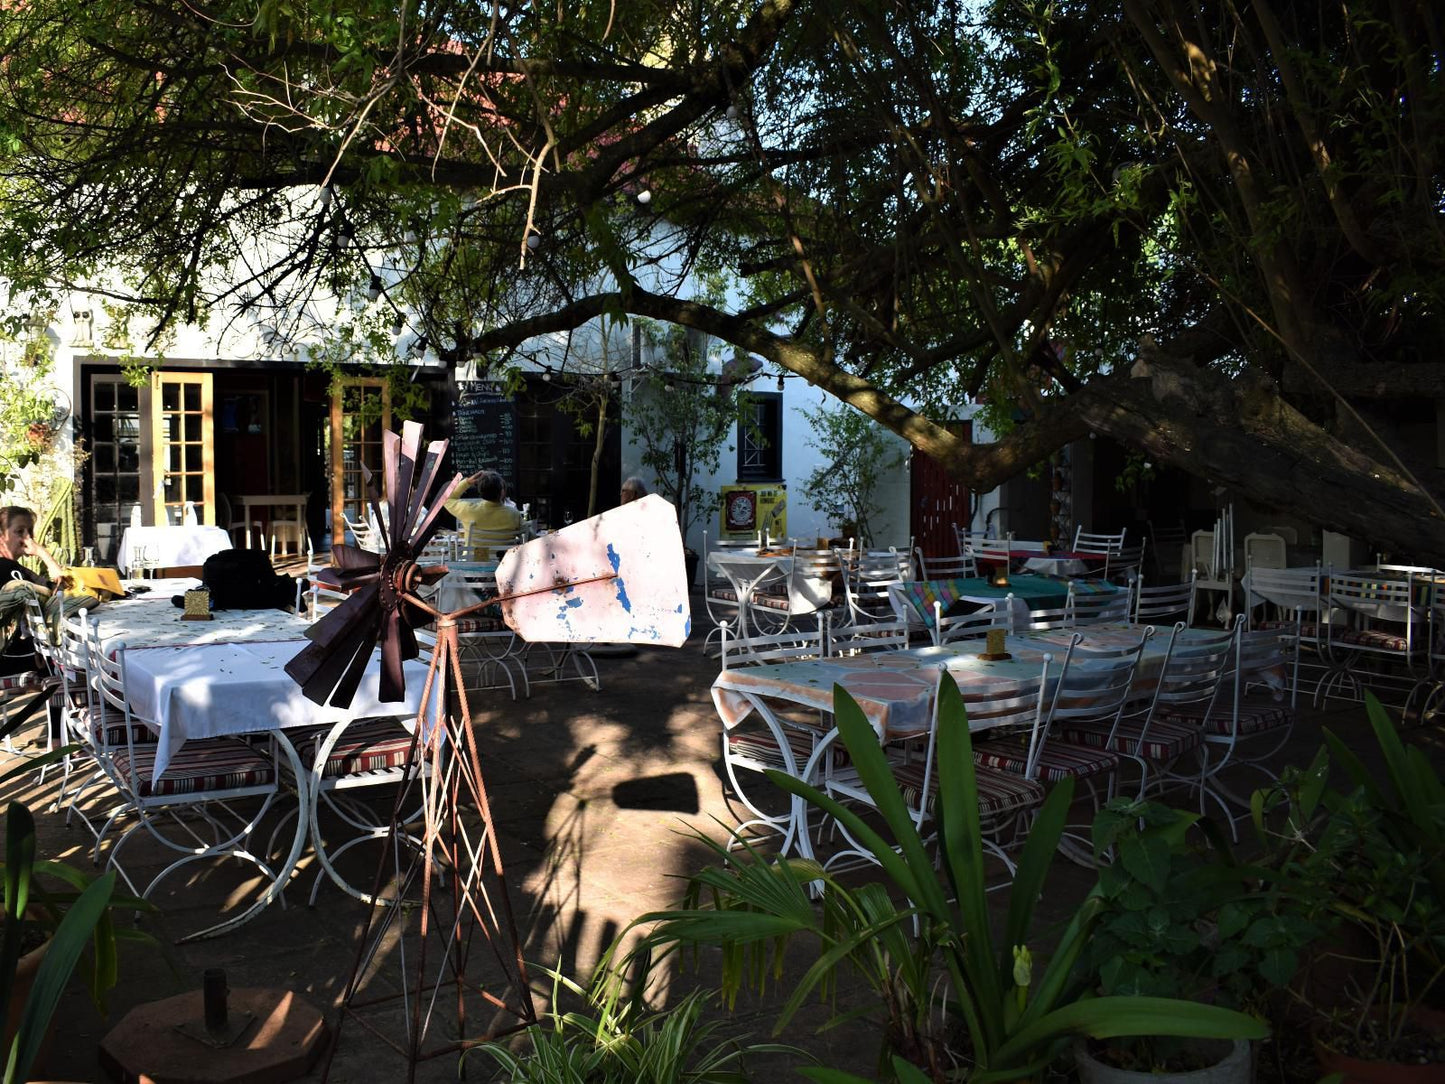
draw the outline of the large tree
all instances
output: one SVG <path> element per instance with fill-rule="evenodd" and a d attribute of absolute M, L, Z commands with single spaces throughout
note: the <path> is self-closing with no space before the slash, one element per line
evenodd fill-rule
<path fill-rule="evenodd" d="M 1345 0 L 1333 5 L 1154 0 L 984 3 L 788 0 L 736 3 L 529 4 L 363 0 L 158 3 L 28 0 L 0 11 L 5 92 L 0 98 L 0 273 L 21 290 L 47 290 L 128 267 L 127 292 L 170 322 L 222 311 L 300 313 L 309 297 L 383 271 L 443 357 L 497 363 L 529 336 L 628 313 L 699 329 L 797 373 L 894 429 L 975 489 L 988 489 L 1087 432 L 1103 433 L 1272 506 L 1427 559 L 1445 550 L 1435 451 L 1399 422 L 1445 394 L 1442 342 L 1442 44 L 1435 6 L 1422 0 Z M 968 394 L 986 398 L 1005 432 L 995 445 L 970 446 L 933 420 Z M 719 307 L 678 294 L 692 271 L 737 282 L 741 303 Z"/>

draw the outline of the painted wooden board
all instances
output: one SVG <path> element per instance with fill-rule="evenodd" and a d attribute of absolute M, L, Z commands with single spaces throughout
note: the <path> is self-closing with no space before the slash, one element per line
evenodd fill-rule
<path fill-rule="evenodd" d="M 506 624 L 526 640 L 548 642 L 621 642 L 681 646 L 690 632 L 690 613 L 682 543 L 673 506 L 660 496 L 650 495 L 509 550 L 497 568 L 498 594 L 520 596 L 501 603 Z"/>

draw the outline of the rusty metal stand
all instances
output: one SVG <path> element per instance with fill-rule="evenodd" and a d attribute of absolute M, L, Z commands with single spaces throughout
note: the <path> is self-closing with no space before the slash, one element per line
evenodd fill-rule
<path fill-rule="evenodd" d="M 351 975 L 345 987 L 321 1078 L 326 1082 L 345 1022 L 353 1019 L 407 1059 L 407 1082 L 415 1081 L 417 1064 L 511 1034 L 537 1022 L 484 783 L 458 651 L 456 620 L 482 606 L 441 614 L 407 591 L 406 600 L 437 617 L 437 642 L 431 660 L 407 763 L 407 783 L 399 787 L 385 849 L 378 864 L 372 896 L 380 902 L 367 913 Z M 413 788 L 420 787 L 425 819 L 424 841 L 420 853 L 400 839 Z M 405 1040 L 365 1013 L 401 1002 L 405 1024 Z M 400 991 L 366 994 L 365 988 L 380 976 L 392 954 L 401 973 Z M 415 961 L 408 965 L 407 925 L 414 910 L 420 915 Z M 481 980 L 471 950 L 479 934 L 484 948 L 478 955 L 498 973 Z M 440 874 L 449 878 L 448 890 L 434 891 Z M 443 995 L 455 1003 L 454 1015 L 441 1008 Z M 383 901 L 382 890 L 390 875 L 393 893 Z M 420 907 L 407 898 L 420 885 Z M 402 862 L 402 849 L 411 850 L 410 861 Z M 441 1017 L 449 1017 L 450 1028 L 442 1027 Z"/>

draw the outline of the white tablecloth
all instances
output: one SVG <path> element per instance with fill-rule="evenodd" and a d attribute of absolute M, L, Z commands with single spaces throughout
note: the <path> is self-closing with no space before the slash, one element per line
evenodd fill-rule
<path fill-rule="evenodd" d="M 155 591 L 134 597 L 103 604 L 93 612 L 102 648 L 108 652 L 123 641 L 129 648 L 212 644 L 225 642 L 300 641 L 306 628 L 305 621 L 293 614 L 276 609 L 214 611 L 211 621 L 182 621 L 182 610 L 173 605 L 172 596 L 198 584 L 197 580 L 157 580 L 140 582 L 157 585 Z"/>
<path fill-rule="evenodd" d="M 127 527 L 122 536 L 116 561 L 123 573 L 131 570 L 135 563 L 143 557 L 149 567 L 168 567 L 201 565 L 210 555 L 232 548 L 231 536 L 218 526 L 151 526 L 147 527 Z"/>
<path fill-rule="evenodd" d="M 379 659 L 372 659 L 349 708 L 324 707 L 311 702 L 283 668 L 308 643 L 302 639 L 276 642 L 215 643 L 196 646 L 127 648 L 126 655 L 126 687 L 133 711 L 159 726 L 160 740 L 154 775 L 157 779 L 184 740 L 335 723 L 346 719 L 376 716 L 416 716 L 425 682 L 427 668 L 417 661 L 405 664 L 406 694 L 404 702 L 384 703 L 379 700 Z"/>

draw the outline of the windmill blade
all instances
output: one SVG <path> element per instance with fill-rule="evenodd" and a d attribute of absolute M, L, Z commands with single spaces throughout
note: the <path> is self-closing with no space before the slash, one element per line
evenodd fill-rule
<path fill-rule="evenodd" d="M 450 443 L 444 439 L 429 444 L 416 478 L 416 483 L 408 505 L 406 522 L 410 533 L 405 536 L 415 552 L 419 553 L 430 539 L 429 535 L 425 538 L 421 537 L 427 527 L 436 517 L 429 514 L 424 524 L 418 524 L 417 519 L 424 504 L 431 514 L 440 502 L 427 499 L 437 484 L 438 473 Z M 450 497 L 449 490 L 442 502 Z"/>
<path fill-rule="evenodd" d="M 378 599 L 379 589 L 374 585 L 354 593 L 306 631 L 306 637 L 312 641 L 286 664 L 285 670 L 301 687 L 307 698 L 322 704 L 330 702 L 342 706 L 348 705 L 368 662 L 380 630 L 381 610 Z"/>
<path fill-rule="evenodd" d="M 392 549 L 386 517 L 381 514 L 380 503 L 380 494 L 375 484 L 373 472 L 363 463 L 360 468 L 366 492 L 366 499 L 371 509 L 377 530 L 382 540 L 383 550 L 389 553 Z"/>
<path fill-rule="evenodd" d="M 526 640 L 558 642 L 627 642 L 679 647 L 690 633 L 690 613 L 682 543 L 673 506 L 660 496 L 650 495 L 509 550 L 496 571 L 498 591 L 506 624 Z"/>

